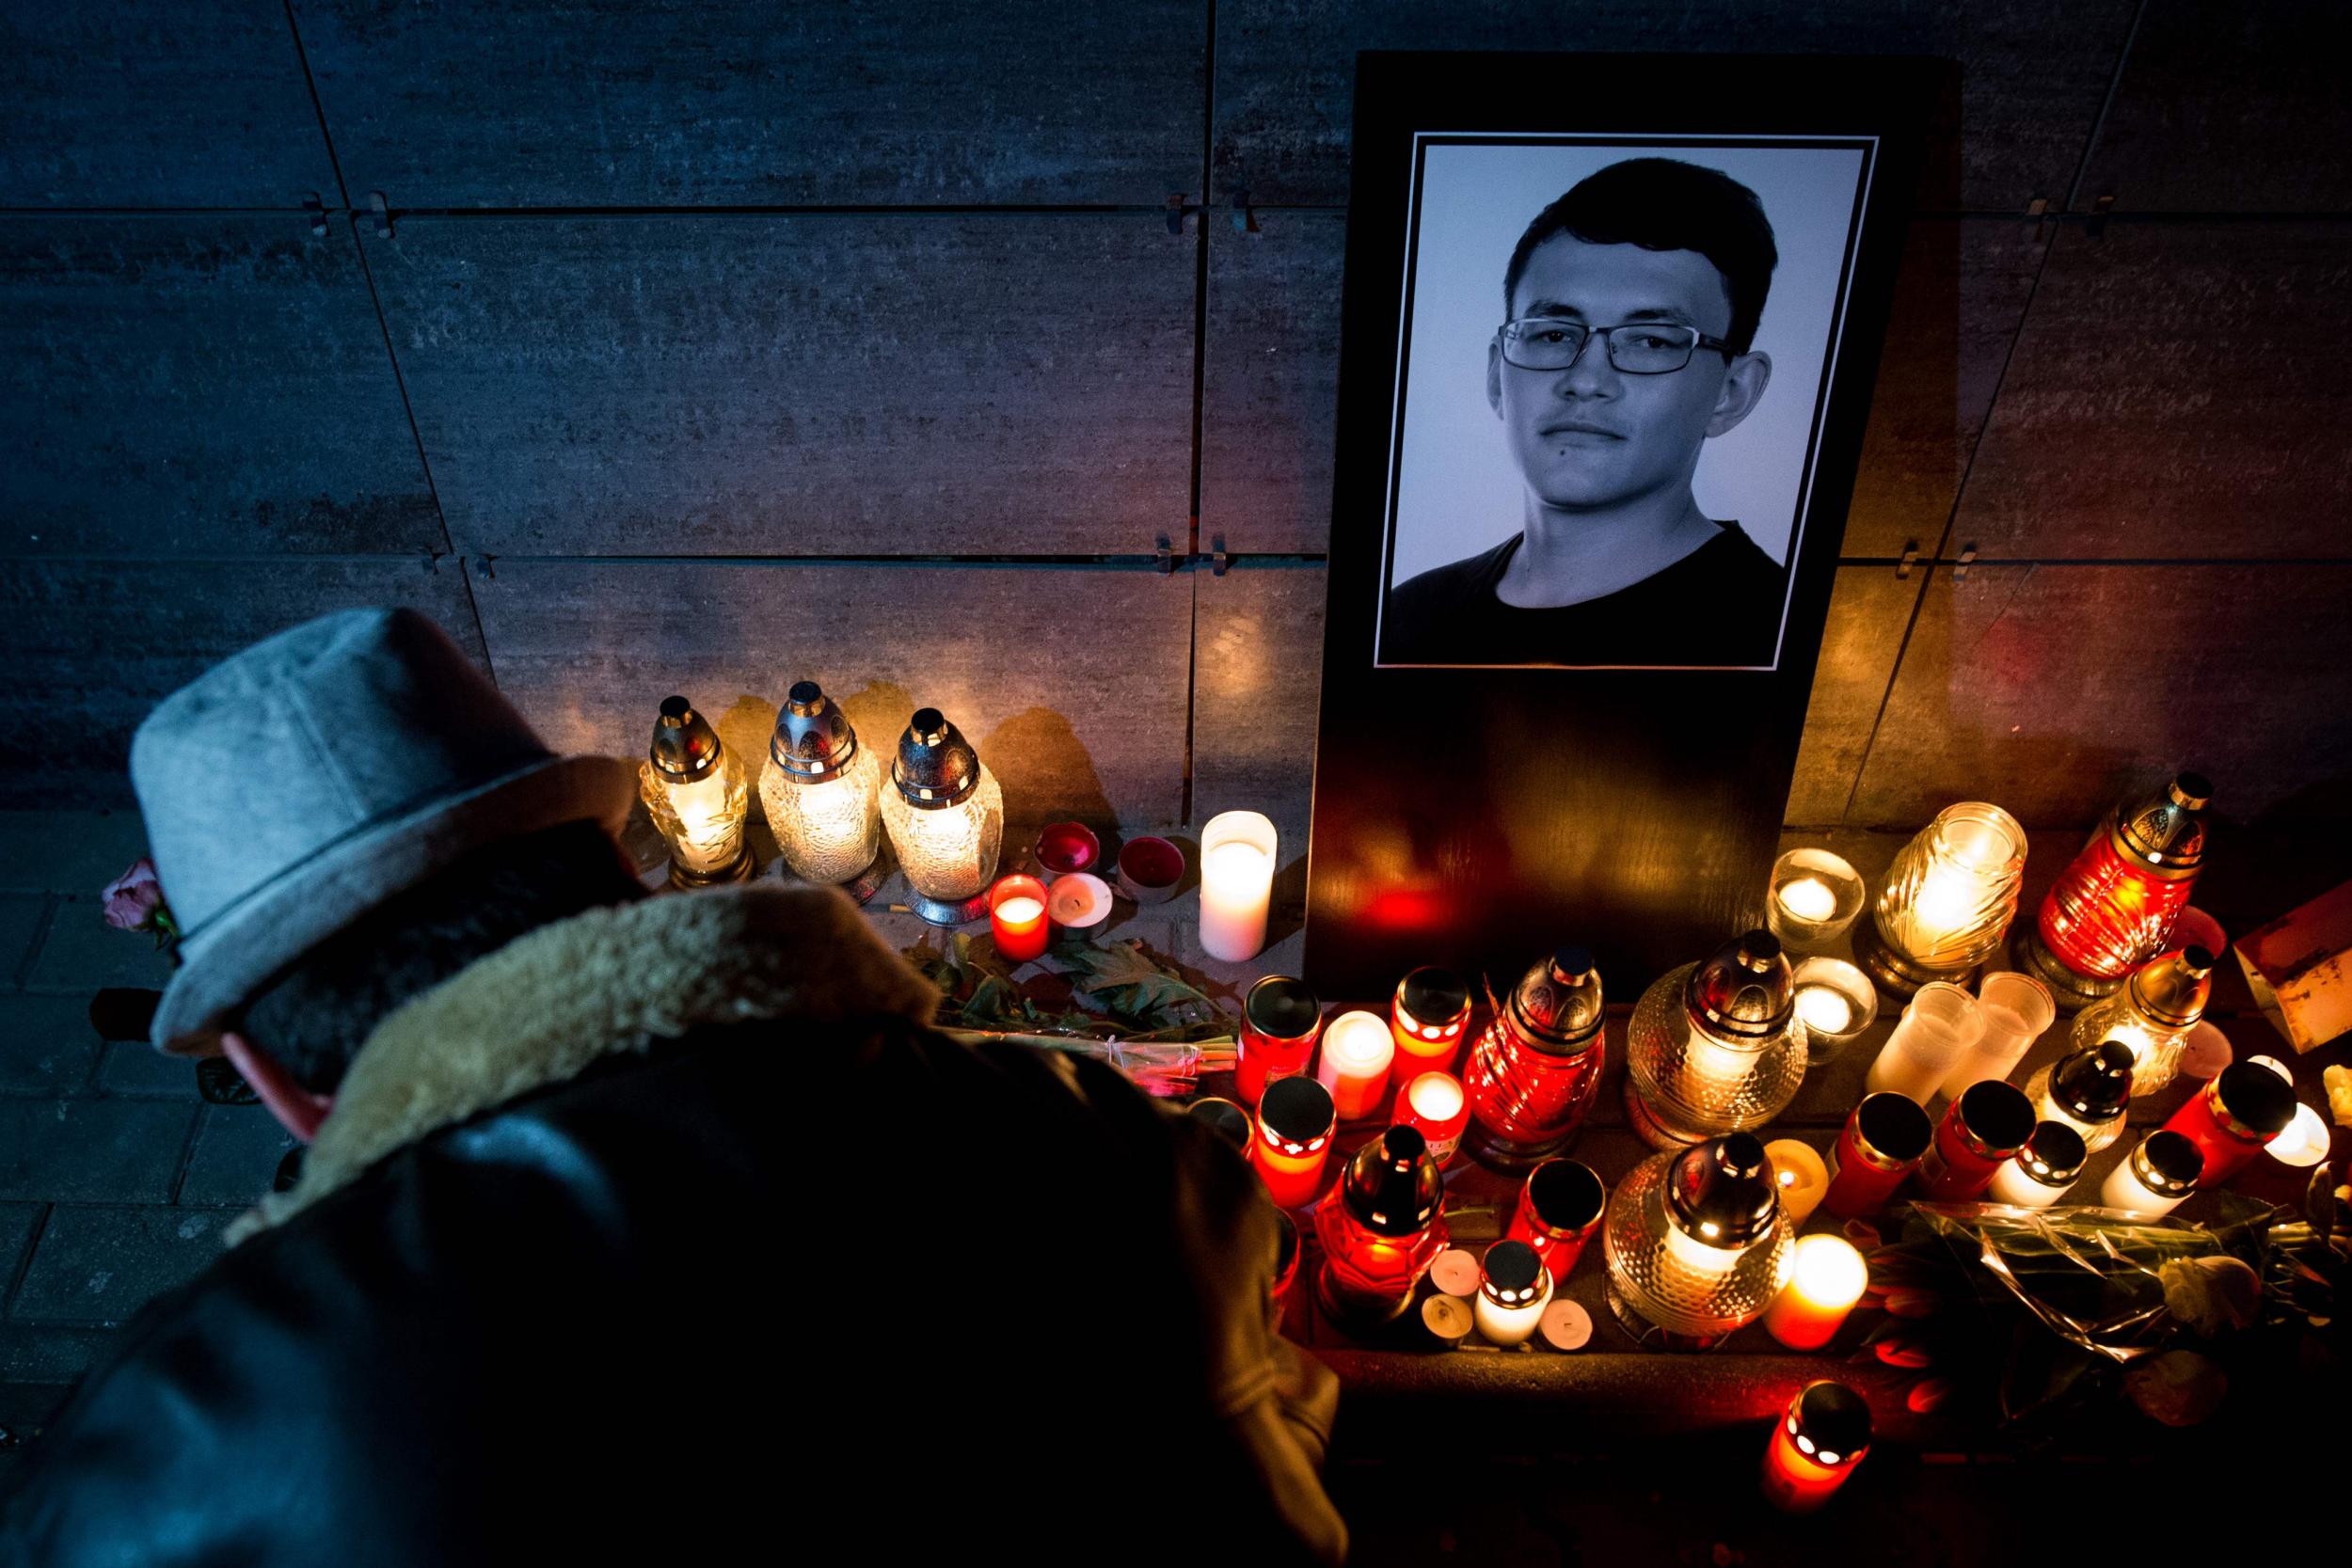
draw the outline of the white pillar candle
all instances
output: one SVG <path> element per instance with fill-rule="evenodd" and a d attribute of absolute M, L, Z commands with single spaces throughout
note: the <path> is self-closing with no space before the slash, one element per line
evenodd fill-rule
<path fill-rule="evenodd" d="M 1525 1305 L 1502 1306 L 1484 1287 L 1472 1298 L 1474 1324 L 1482 1337 L 1492 1344 L 1507 1347 L 1519 1345 L 1532 1337 L 1549 1305 L 1553 1287 L 1548 1276 L 1542 1280 L 1535 1294 Z"/>
<path fill-rule="evenodd" d="M 1253 812 L 1225 812 L 1212 818 L 1202 830 L 1200 935 L 1207 955 L 1226 962 L 1240 962 L 1253 958 L 1263 949 L 1277 847 L 1276 831 L 1267 817 Z"/>
<path fill-rule="evenodd" d="M 1393 1039 L 1387 1021 L 1369 1011 L 1358 1010 L 1342 1014 L 1325 1027 L 1315 1077 L 1330 1091 L 1338 1117 L 1343 1121 L 1373 1116 L 1386 1088 L 1394 1052 Z"/>
<path fill-rule="evenodd" d="M 2015 1207 L 2036 1209 L 2051 1207 L 2064 1195 L 2071 1180 L 2065 1185 L 2053 1186 L 2034 1180 L 2023 1167 L 2018 1159 L 2011 1157 L 1996 1170 L 1990 1183 L 1989 1196 L 1994 1201 Z"/>

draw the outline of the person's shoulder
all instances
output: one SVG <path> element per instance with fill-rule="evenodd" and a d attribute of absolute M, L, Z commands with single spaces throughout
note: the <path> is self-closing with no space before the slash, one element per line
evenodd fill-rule
<path fill-rule="evenodd" d="M 1421 608 L 1450 607 L 1466 598 L 1484 594 L 1520 538 L 1516 534 L 1495 546 L 1473 555 L 1420 573 L 1398 584 L 1390 594 L 1391 609 L 1408 612 Z"/>
<path fill-rule="evenodd" d="M 1704 564 L 1709 571 L 1726 577 L 1756 580 L 1779 579 L 1787 568 L 1748 536 L 1737 521 L 1718 522 L 1719 533 L 1692 557 L 1694 562 Z"/>

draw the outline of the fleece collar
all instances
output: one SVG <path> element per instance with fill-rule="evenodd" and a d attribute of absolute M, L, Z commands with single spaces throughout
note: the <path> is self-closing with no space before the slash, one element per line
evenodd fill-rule
<path fill-rule="evenodd" d="M 358 1179 L 380 1160 L 438 1131 L 546 1085 L 569 1081 L 594 1063 L 705 1025 L 786 1018 L 819 1022 L 880 1015 L 930 1022 L 938 993 L 889 949 L 850 902 L 833 889 L 752 885 L 665 895 L 582 913 L 527 933 L 386 1016 L 355 1057 L 292 1191 L 271 1195 L 231 1228 L 232 1242 L 282 1221 Z"/>

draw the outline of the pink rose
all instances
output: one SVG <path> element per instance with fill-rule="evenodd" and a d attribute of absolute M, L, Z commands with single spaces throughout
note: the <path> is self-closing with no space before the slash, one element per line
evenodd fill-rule
<path fill-rule="evenodd" d="M 152 929 L 164 900 L 152 861 L 143 857 L 102 891 L 104 919 L 110 927 L 126 930 Z"/>

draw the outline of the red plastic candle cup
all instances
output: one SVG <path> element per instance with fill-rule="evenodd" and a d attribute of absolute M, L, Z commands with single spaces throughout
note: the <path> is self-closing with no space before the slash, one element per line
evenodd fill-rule
<path fill-rule="evenodd" d="M 1320 1187 L 1337 1118 L 1330 1092 L 1313 1078 L 1295 1075 L 1269 1085 L 1258 1107 L 1257 1132 L 1250 1145 L 1249 1156 L 1277 1209 L 1297 1208 L 1312 1202 Z"/>
<path fill-rule="evenodd" d="M 1469 1120 L 1467 1099 L 1460 1082 L 1445 1071 L 1426 1071 L 1414 1077 L 1399 1091 L 1394 1107 L 1394 1124 L 1413 1127 L 1422 1133 L 1432 1156 L 1442 1168 L 1454 1158 Z"/>
<path fill-rule="evenodd" d="M 1067 821 L 1049 824 L 1041 830 L 1035 850 L 1036 859 L 1047 880 L 1070 873 L 1091 872 L 1101 858 L 1100 841 L 1092 832 L 1081 823 Z"/>
<path fill-rule="evenodd" d="M 999 954 L 1010 963 L 1039 958 L 1045 952 L 1049 932 L 1047 911 L 1048 890 L 1039 879 L 1018 874 L 1000 879 L 991 890 L 988 902 L 992 932 Z"/>
<path fill-rule="evenodd" d="M 1393 1070 L 1397 1082 L 1406 1083 L 1423 1071 L 1453 1072 L 1471 1012 L 1470 987 L 1456 974 L 1432 966 L 1410 971 L 1400 983 L 1391 1001 L 1391 1025 L 1396 1053 Z"/>
<path fill-rule="evenodd" d="M 1934 1126 L 1924 1108 L 1905 1095 L 1884 1092 L 1867 1097 L 1850 1117 L 1830 1155 L 1830 1183 L 1820 1207 L 1842 1220 L 1881 1210 L 1924 1156 L 1934 1136 Z"/>
<path fill-rule="evenodd" d="M 1553 1158 L 1534 1165 L 1522 1188 L 1504 1239 L 1520 1240 L 1534 1248 L 1557 1284 L 1563 1289 L 1583 1248 L 1599 1225 L 1605 1204 L 1605 1186 L 1596 1171 L 1573 1160 Z"/>
<path fill-rule="evenodd" d="M 1918 1169 L 1925 1196 L 1933 1202 L 1973 1201 L 1983 1193 L 2000 1168 L 2021 1149 L 2033 1133 L 2037 1119 L 2032 1103 L 2021 1089 L 1997 1079 L 1974 1083 L 1949 1106 Z"/>
<path fill-rule="evenodd" d="M 1784 1513 L 1808 1513 L 1820 1508 L 1836 1493 L 1867 1452 L 1871 1434 L 1871 1419 L 1867 1402 L 1846 1386 L 1824 1380 L 1808 1386 L 1792 1401 L 1776 1426 L 1763 1460 L 1762 1485 L 1767 1501 Z"/>
<path fill-rule="evenodd" d="M 2296 1102 L 2292 1085 L 2257 1060 L 2251 1059 L 2228 1065 L 2175 1112 L 2164 1128 L 2183 1134 L 2196 1144 L 2204 1161 L 2199 1183 L 2207 1190 L 2217 1187 L 2237 1172 L 2295 1119 Z"/>
<path fill-rule="evenodd" d="M 1304 1072 L 1319 1037 L 1322 1021 L 1319 998 L 1302 980 L 1285 976 L 1266 976 L 1254 983 L 1246 996 L 1235 1067 L 1237 1094 L 1244 1103 L 1257 1105 L 1269 1083 Z"/>
<path fill-rule="evenodd" d="M 1184 863 L 1182 849 L 1166 839 L 1147 835 L 1127 841 L 1122 847 L 1118 861 L 1118 880 L 1122 891 L 1138 904 L 1157 904 L 1173 897 L 1183 878 Z"/>

